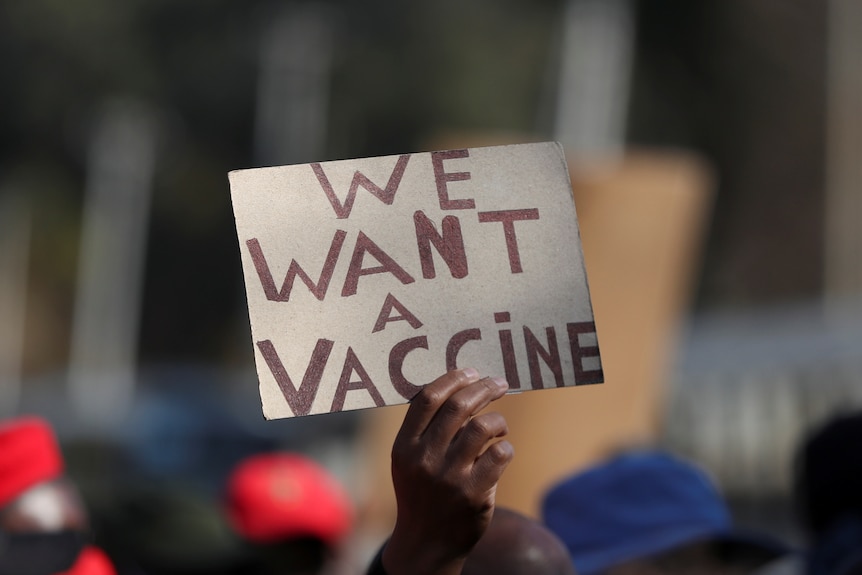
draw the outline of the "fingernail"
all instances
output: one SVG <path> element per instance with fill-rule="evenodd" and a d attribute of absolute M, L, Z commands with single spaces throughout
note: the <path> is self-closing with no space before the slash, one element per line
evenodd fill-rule
<path fill-rule="evenodd" d="M 471 381 L 479 378 L 479 373 L 476 369 L 472 368 L 465 368 L 461 370 L 463 375 L 467 377 Z"/>
<path fill-rule="evenodd" d="M 502 389 L 507 390 L 509 387 L 508 383 L 505 379 L 498 377 L 494 377 L 492 378 L 491 378 L 498 387 Z"/>

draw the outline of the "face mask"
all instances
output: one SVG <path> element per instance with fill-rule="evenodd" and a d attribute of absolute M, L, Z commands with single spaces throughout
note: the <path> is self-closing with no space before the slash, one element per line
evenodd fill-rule
<path fill-rule="evenodd" d="M 47 533 L 16 533 L 0 532 L 0 575 L 53 575 L 71 569 L 87 541 L 86 535 L 77 531 L 60 531 Z"/>

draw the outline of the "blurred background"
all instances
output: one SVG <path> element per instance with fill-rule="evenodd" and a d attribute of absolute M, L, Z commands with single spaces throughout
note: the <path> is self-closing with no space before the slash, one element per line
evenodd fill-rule
<path fill-rule="evenodd" d="M 638 0 L 491 0 L 275 2 L 267 0 L 0 1 L 0 414 L 41 413 L 57 427 L 73 476 L 93 512 L 97 539 L 112 555 L 149 566 L 207 561 L 230 548 L 216 508 L 228 469 L 248 454 L 280 447 L 313 455 L 345 481 L 359 509 L 358 562 L 392 525 L 386 454 L 402 412 L 392 409 L 265 422 L 261 414 L 227 174 L 232 169 L 489 144 L 560 140 L 569 154 L 607 382 L 604 386 L 537 393 L 592 418 L 590 426 L 544 405 L 510 404 L 513 440 L 532 480 L 514 471 L 502 499 L 532 514 L 542 484 L 623 444 L 658 442 L 705 465 L 728 494 L 741 522 L 798 538 L 789 500 L 794 446 L 805 431 L 837 410 L 862 407 L 862 225 L 862 5 L 852 0 Z M 557 457 L 569 444 L 549 445 L 550 429 L 565 429 L 581 439 L 570 457 Z"/>

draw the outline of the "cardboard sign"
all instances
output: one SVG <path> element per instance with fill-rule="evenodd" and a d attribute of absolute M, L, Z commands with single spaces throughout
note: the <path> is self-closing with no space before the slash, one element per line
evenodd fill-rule
<path fill-rule="evenodd" d="M 424 386 L 448 370 L 473 366 L 483 374 L 505 376 L 513 392 L 602 382 L 603 378 L 573 199 L 564 154 L 558 143 L 544 143 L 456 150 L 234 171 L 229 176 L 245 279 L 263 412 L 270 419 L 406 403 Z"/>

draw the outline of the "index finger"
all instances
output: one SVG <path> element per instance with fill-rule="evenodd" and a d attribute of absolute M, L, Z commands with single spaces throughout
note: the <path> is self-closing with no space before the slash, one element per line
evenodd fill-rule
<path fill-rule="evenodd" d="M 459 370 L 451 371 L 440 377 L 424 387 L 413 399 L 400 429 L 396 437 L 396 441 L 407 438 L 417 438 L 422 435 L 441 405 L 450 397 L 459 390 L 480 379 L 479 372 L 471 367 Z"/>

